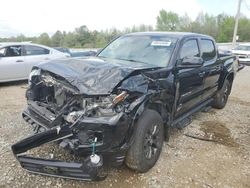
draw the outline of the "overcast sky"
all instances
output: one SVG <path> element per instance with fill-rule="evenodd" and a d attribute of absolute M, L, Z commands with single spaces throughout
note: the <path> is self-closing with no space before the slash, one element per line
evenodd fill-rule
<path fill-rule="evenodd" d="M 135 25 L 144 24 L 149 24 L 155 26 L 156 22 L 156 17 L 161 9 L 164 9 L 168 11 L 173 11 L 181 15 L 187 13 L 193 20 L 201 10 L 202 11 L 214 15 L 216 15 L 223 12 L 230 15 L 235 15 L 237 6 L 237 0 L 84 0 L 6 0 L 2 0 L 0 4 L 1 8 L 0 15 L 0 37 L 6 37 L 16 35 L 22 33 L 28 36 L 38 35 L 43 32 L 47 32 L 52 35 L 57 30 L 73 31 L 75 27 L 86 25 L 91 30 L 103 30 L 114 27 L 121 29 Z M 242 6 L 242 13 L 249 17 L 250 17 L 250 10 L 246 9 L 246 5 L 243 1 Z M 250 0 L 245 0 L 250 7 Z"/>

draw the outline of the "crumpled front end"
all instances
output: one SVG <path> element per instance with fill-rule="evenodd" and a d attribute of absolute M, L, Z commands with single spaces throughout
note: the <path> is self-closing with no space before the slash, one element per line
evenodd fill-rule
<path fill-rule="evenodd" d="M 27 109 L 24 110 L 23 117 L 34 129 L 35 134 L 13 145 L 13 152 L 21 164 L 21 166 L 29 171 L 36 173 L 69 178 L 87 180 L 98 180 L 103 178 L 98 176 L 99 169 L 104 165 L 109 164 L 113 166 L 117 166 L 123 163 L 128 145 L 130 126 L 133 123 L 136 112 L 140 105 L 145 99 L 145 94 L 141 92 L 147 88 L 143 85 L 148 83 L 139 78 L 142 88 L 138 87 L 141 91 L 136 91 L 131 92 L 121 85 L 108 95 L 86 95 L 82 94 L 73 86 L 63 78 L 50 72 L 39 69 L 34 69 L 31 74 L 29 81 L 29 88 L 26 93 L 28 104 Z M 52 141 L 59 141 L 59 146 L 74 153 L 85 157 L 84 163 L 70 163 L 59 161 L 35 158 L 22 154 L 31 149 Z M 97 156 L 99 162 L 93 163 L 92 156 Z"/>

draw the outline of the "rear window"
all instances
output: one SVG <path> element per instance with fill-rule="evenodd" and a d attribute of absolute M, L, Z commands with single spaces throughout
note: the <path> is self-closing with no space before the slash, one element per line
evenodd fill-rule
<path fill-rule="evenodd" d="M 202 52 L 202 56 L 203 60 L 208 61 L 214 59 L 216 56 L 216 52 L 214 44 L 212 40 L 206 39 L 201 39 L 201 49 L 203 53 Z"/>
<path fill-rule="evenodd" d="M 50 51 L 48 49 L 36 46 L 28 45 L 26 45 L 25 48 L 25 55 L 29 56 L 30 55 L 44 55 L 49 54 Z"/>

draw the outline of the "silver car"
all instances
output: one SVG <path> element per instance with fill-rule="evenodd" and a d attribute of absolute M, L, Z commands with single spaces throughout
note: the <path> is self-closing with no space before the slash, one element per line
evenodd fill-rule
<path fill-rule="evenodd" d="M 31 70 L 34 65 L 54 59 L 66 58 L 68 55 L 52 48 L 46 46 L 30 43 L 24 42 L 26 43 L 0 43 L 0 83 L 3 82 L 14 81 L 19 80 L 23 80 L 27 79 Z"/>
<path fill-rule="evenodd" d="M 243 63 L 250 63 L 250 43 L 242 43 L 244 44 L 239 44 L 237 47 L 232 50 L 232 52 L 233 54 L 238 56 L 240 62 Z"/>

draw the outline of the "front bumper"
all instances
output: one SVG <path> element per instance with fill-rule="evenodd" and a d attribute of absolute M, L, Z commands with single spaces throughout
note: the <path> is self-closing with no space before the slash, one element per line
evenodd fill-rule
<path fill-rule="evenodd" d="M 56 160 L 43 159 L 39 158 L 35 158 L 27 156 L 17 156 L 17 158 L 23 168 L 32 173 L 43 175 L 72 179 L 90 181 L 99 181 L 105 179 L 105 176 L 98 176 L 98 170 L 101 165 L 100 163 L 100 166 L 93 166 L 93 164 L 87 159 L 82 163 L 77 163 L 67 162 Z"/>
<path fill-rule="evenodd" d="M 67 162 L 57 160 L 36 158 L 34 157 L 28 156 L 23 153 L 33 148 L 38 147 L 46 143 L 63 139 L 72 136 L 71 130 L 67 127 L 63 127 L 61 128 L 51 129 L 41 133 L 35 134 L 25 139 L 20 141 L 12 146 L 12 150 L 17 159 L 20 163 L 22 167 L 28 171 L 33 173 L 51 176 L 58 177 L 81 180 L 96 181 L 105 179 L 106 176 L 99 175 L 99 172 L 103 165 L 103 159 L 100 155 L 100 160 L 97 164 L 90 161 L 90 156 L 84 159 L 83 163 Z"/>
<path fill-rule="evenodd" d="M 68 149 L 74 153 L 79 155 L 83 154 L 84 155 L 92 152 L 92 146 L 90 143 L 90 138 L 94 137 L 98 137 L 98 140 L 96 144 L 96 152 L 104 154 L 104 159 L 107 154 L 110 162 L 115 166 L 119 166 L 124 162 L 120 159 L 125 155 L 126 150 L 126 146 L 128 138 L 126 137 L 128 132 L 130 123 L 131 123 L 132 119 L 124 113 L 121 113 L 109 118 L 105 118 L 101 117 L 93 118 L 86 117 L 79 119 L 75 125 L 71 129 L 73 134 L 72 138 L 68 139 L 64 139 L 61 145 L 63 148 Z M 54 129 L 53 123 L 55 124 L 53 121 L 47 122 L 43 116 L 35 111 L 33 109 L 30 105 L 26 110 L 24 110 L 22 115 L 24 120 L 30 124 L 33 128 L 36 133 L 47 130 Z M 61 125 L 60 121 L 57 125 Z"/>

